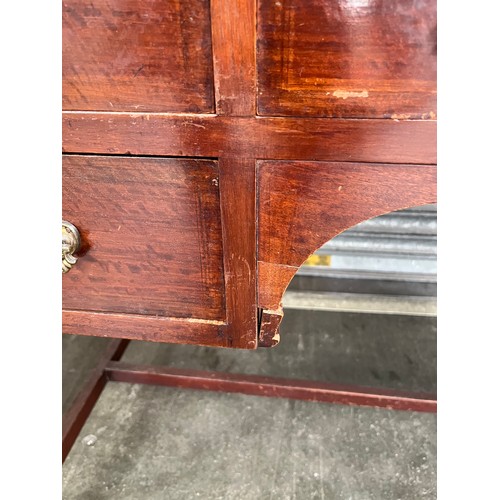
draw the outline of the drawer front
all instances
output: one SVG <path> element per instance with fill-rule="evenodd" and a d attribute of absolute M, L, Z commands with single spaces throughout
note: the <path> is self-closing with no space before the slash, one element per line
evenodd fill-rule
<path fill-rule="evenodd" d="M 213 71 L 210 25 L 209 0 L 172 1 L 142 0 L 65 0 L 63 4 L 63 109 L 72 110 L 189 112 L 198 113 L 210 113 L 214 111 Z"/>
<path fill-rule="evenodd" d="M 272 1 L 258 0 L 258 37 L 257 60 L 258 82 L 258 113 L 264 115 L 333 117 L 354 118 L 433 119 L 436 113 L 436 0 L 300 0 Z"/>
<path fill-rule="evenodd" d="M 198 318 L 204 320 L 225 320 L 223 255 L 217 161 L 208 160 L 83 156 L 63 156 L 63 218 L 74 224 L 79 230 L 83 239 L 81 254 L 76 264 L 63 278 L 63 305 L 65 309 L 179 318 Z"/>

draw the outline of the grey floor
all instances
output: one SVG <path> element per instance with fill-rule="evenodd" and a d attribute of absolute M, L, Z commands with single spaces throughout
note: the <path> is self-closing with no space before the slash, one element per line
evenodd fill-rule
<path fill-rule="evenodd" d="M 315 499 L 436 499 L 436 415 L 429 414 L 296 401 L 289 400 L 109 382 L 63 466 L 63 498 L 68 500 L 131 499 Z M 132 342 L 123 359 L 132 362 L 310 379 L 430 392 L 436 391 L 436 318 L 315 311 L 287 310 L 281 330 L 282 343 L 276 348 L 247 352 L 243 351 Z M 87 371 L 107 342 L 103 339 L 63 336 L 63 410 L 67 409 Z"/>

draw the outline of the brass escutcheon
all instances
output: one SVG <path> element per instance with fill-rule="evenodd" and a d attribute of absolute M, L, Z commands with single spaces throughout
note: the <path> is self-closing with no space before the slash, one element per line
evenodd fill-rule
<path fill-rule="evenodd" d="M 73 254 L 79 250 L 80 246 L 80 235 L 78 229 L 74 225 L 62 219 L 62 272 L 67 273 L 76 263 L 78 259 Z"/>

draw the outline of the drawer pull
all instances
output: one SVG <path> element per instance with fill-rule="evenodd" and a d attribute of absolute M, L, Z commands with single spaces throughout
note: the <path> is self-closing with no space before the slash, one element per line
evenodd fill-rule
<path fill-rule="evenodd" d="M 80 235 L 78 229 L 72 224 L 64 220 L 62 222 L 62 272 L 67 273 L 78 260 L 73 254 L 79 250 L 80 246 Z"/>

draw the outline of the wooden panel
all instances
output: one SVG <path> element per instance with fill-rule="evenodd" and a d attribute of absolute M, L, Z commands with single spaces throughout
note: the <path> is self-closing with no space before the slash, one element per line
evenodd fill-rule
<path fill-rule="evenodd" d="M 64 0 L 63 5 L 63 109 L 85 110 L 140 111 L 167 111 L 208 113 L 214 111 L 213 72 L 211 44 L 209 0 L 172 0 L 160 2 L 155 0 Z"/>
<path fill-rule="evenodd" d="M 258 166 L 258 215 L 259 219 L 258 240 L 258 304 L 262 309 L 279 310 L 282 295 L 293 275 L 293 268 L 297 269 L 317 248 L 336 235 L 362 221 L 391 211 L 436 202 L 436 170 L 434 166 L 317 162 L 259 161 Z"/>
<path fill-rule="evenodd" d="M 66 152 L 81 152 L 213 157 L 227 155 L 259 158 L 352 161 L 404 163 L 436 163 L 436 121 L 356 120 L 334 120 L 323 118 L 240 118 L 207 116 L 104 113 L 79 113 L 65 112 L 63 116 L 63 147 Z"/>
<path fill-rule="evenodd" d="M 213 41 L 216 106 L 217 113 L 223 115 L 244 116 L 255 115 L 256 105 L 255 45 L 255 25 L 256 9 L 255 0 L 211 0 L 212 35 Z"/>
<path fill-rule="evenodd" d="M 63 307 L 67 309 L 125 313 L 209 320 L 225 320 L 222 235 L 220 217 L 218 166 L 216 161 L 204 160 L 81 156 L 64 156 L 63 161 L 63 217 L 77 226 L 82 234 L 84 242 L 82 255 L 72 270 L 63 277 Z"/>
<path fill-rule="evenodd" d="M 298 116 L 393 118 L 435 118 L 436 109 L 436 0 L 290 0 L 270 1 L 258 0 L 258 114 Z"/>

